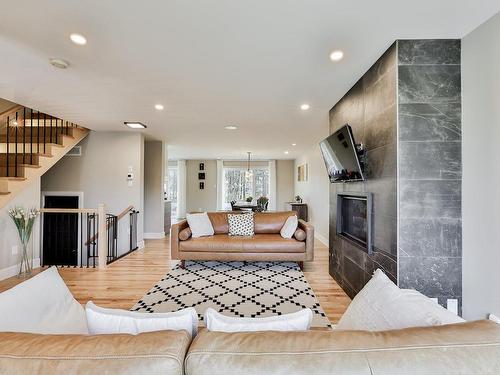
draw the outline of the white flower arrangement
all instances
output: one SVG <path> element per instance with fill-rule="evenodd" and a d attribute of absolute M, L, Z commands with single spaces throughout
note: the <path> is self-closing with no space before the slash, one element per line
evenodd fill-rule
<path fill-rule="evenodd" d="M 27 210 L 21 207 L 14 207 L 7 212 L 13 221 L 18 231 L 23 250 L 22 258 L 21 263 L 19 275 L 23 273 L 31 274 L 32 266 L 27 253 L 27 249 L 28 245 L 32 232 L 33 227 L 36 219 L 39 214 L 38 210 L 34 208 Z"/>

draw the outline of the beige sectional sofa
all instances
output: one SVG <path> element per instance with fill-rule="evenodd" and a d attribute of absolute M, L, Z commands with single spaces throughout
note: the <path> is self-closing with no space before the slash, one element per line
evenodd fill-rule
<path fill-rule="evenodd" d="M 20 333 L 0 333 L 0 374 L 5 375 L 33 374 L 50 375 L 83 374 L 185 375 L 255 375 L 260 374 L 369 375 L 446 374 L 481 375 L 498 374 L 500 370 L 500 325 L 489 321 L 478 321 L 451 325 L 422 328 L 414 328 L 382 332 L 338 331 L 223 333 L 202 330 L 192 342 L 185 331 L 166 331 L 129 335 L 44 335 Z"/>

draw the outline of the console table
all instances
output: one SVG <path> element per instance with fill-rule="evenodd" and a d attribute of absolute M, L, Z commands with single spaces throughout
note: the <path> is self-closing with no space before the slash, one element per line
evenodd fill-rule
<path fill-rule="evenodd" d="M 308 205 L 305 203 L 291 202 L 287 202 L 286 205 L 287 210 L 294 211 L 298 214 L 297 215 L 298 219 L 301 219 L 307 222 L 308 220 Z"/>

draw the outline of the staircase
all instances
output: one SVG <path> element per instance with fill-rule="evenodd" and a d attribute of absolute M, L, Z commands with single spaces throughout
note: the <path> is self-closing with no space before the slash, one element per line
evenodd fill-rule
<path fill-rule="evenodd" d="M 48 170 L 70 150 L 89 134 L 89 130 L 55 117 L 21 106 L 16 106 L 0 114 L 0 209 L 8 204 L 18 193 Z"/>

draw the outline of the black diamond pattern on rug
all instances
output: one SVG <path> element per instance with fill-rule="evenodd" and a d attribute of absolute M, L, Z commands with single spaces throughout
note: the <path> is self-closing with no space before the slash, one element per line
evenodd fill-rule
<path fill-rule="evenodd" d="M 206 308 L 211 307 L 225 315 L 239 317 L 265 317 L 285 314 L 295 312 L 304 308 L 310 308 L 313 312 L 313 318 L 312 327 L 332 328 L 327 318 L 304 275 L 296 263 L 292 262 L 230 262 L 208 261 L 188 261 L 184 270 L 177 266 L 161 280 L 139 301 L 133 306 L 132 311 L 147 312 L 168 312 L 175 311 L 188 307 L 195 307 L 201 322 Z"/>

